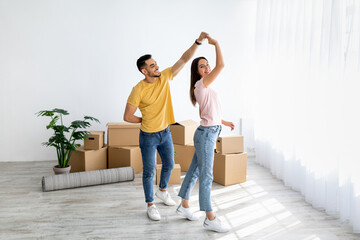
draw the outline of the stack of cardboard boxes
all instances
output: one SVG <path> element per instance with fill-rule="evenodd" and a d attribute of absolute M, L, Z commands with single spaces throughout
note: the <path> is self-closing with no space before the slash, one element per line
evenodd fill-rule
<path fill-rule="evenodd" d="M 139 147 L 139 142 L 140 124 L 118 123 L 107 123 L 108 133 L 107 145 L 104 144 L 105 131 L 91 131 L 87 139 L 84 140 L 84 146 L 77 148 L 77 151 L 73 152 L 69 163 L 71 166 L 71 172 L 88 171 L 94 170 L 132 166 L 136 174 L 142 171 L 142 162 L 141 151 Z M 216 144 L 216 152 L 214 156 L 214 167 L 213 169 L 214 181 L 225 186 L 245 182 L 246 180 L 246 175 L 247 155 L 244 150 L 243 136 L 227 136 L 225 137 L 219 137 Z M 189 169 L 195 150 L 193 139 L 194 134 L 199 124 L 191 120 L 178 122 L 170 126 L 174 147 L 174 155 L 175 165 L 170 178 L 169 184 L 181 184 L 181 171 L 185 172 Z M 157 154 L 156 177 L 156 184 L 159 184 L 162 164 L 159 154 Z"/>
<path fill-rule="evenodd" d="M 94 170 L 107 169 L 107 152 L 108 148 L 104 143 L 104 137 L 105 131 L 91 131 L 87 138 L 84 141 L 84 146 L 78 147 L 76 151 L 72 152 L 69 162 L 71 166 L 71 172 L 89 171 Z"/>
<path fill-rule="evenodd" d="M 115 168 L 131 166 L 134 168 L 134 172 L 138 173 L 142 171 L 142 161 L 141 152 L 139 146 L 139 140 L 140 124 L 120 123 L 107 123 L 108 131 L 108 168 Z"/>
<path fill-rule="evenodd" d="M 214 181 L 225 186 L 245 182 L 246 180 L 247 158 L 247 153 L 244 152 L 243 136 L 227 136 L 225 137 L 219 137 L 216 144 L 216 152 L 214 158 L 214 162 L 213 171 Z"/>

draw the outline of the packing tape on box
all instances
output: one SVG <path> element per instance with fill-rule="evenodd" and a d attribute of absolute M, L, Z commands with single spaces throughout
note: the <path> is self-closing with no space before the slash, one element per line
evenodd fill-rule
<path fill-rule="evenodd" d="M 92 171 L 71 173 L 67 174 L 54 175 L 48 176 L 43 176 L 42 181 L 42 191 L 44 192 L 57 190 L 64 189 L 76 188 L 81 187 L 98 185 L 121 182 L 126 181 L 134 181 L 135 175 L 133 167 L 120 167 L 122 168 L 105 169 Z"/>

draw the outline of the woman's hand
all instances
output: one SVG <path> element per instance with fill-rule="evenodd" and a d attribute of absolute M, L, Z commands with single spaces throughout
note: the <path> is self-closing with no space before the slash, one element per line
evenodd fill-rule
<path fill-rule="evenodd" d="M 212 38 L 208 35 L 207 34 L 208 43 L 212 45 L 213 45 L 217 44 L 217 40 L 216 40 Z"/>
<path fill-rule="evenodd" d="M 231 128 L 231 131 L 233 131 L 235 127 L 235 125 L 231 122 L 226 121 L 222 120 L 222 124 L 224 124 L 226 126 Z"/>

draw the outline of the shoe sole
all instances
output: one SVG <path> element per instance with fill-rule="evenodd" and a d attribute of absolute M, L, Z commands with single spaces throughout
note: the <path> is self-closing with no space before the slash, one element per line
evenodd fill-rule
<path fill-rule="evenodd" d="M 148 218 L 151 220 L 156 221 L 160 221 L 161 219 L 162 218 L 157 219 L 151 218 L 147 213 Z"/>
<path fill-rule="evenodd" d="M 224 233 L 229 232 L 229 230 L 221 231 L 219 231 L 206 227 L 206 225 L 203 225 L 204 228 L 210 231 L 212 231 L 220 233 Z"/>
<path fill-rule="evenodd" d="M 195 221 L 199 220 L 199 218 L 197 219 L 191 219 L 184 215 L 183 214 L 182 212 L 178 211 L 178 208 L 176 211 L 177 214 L 185 218 L 190 221 Z"/>

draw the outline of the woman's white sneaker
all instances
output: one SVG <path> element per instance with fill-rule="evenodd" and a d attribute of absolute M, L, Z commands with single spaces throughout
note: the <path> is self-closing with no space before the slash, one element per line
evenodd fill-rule
<path fill-rule="evenodd" d="M 147 214 L 150 219 L 155 221 L 159 221 L 161 218 L 161 217 L 155 205 L 155 204 L 152 205 L 147 207 Z"/>
<path fill-rule="evenodd" d="M 165 204 L 169 206 L 173 206 L 176 205 L 175 201 L 171 198 L 170 194 L 166 191 L 161 191 L 158 189 L 155 194 L 157 197 L 161 199 L 164 203 Z"/>
<path fill-rule="evenodd" d="M 223 225 L 217 217 L 211 221 L 206 217 L 203 225 L 205 229 L 211 230 L 217 232 L 224 233 L 229 231 L 229 228 Z"/>
<path fill-rule="evenodd" d="M 189 209 L 191 208 L 186 208 L 182 207 L 181 202 L 176 211 L 177 215 L 178 213 L 181 217 L 182 216 L 188 219 L 189 220 L 194 221 L 199 220 L 199 217 L 194 213 Z"/>

